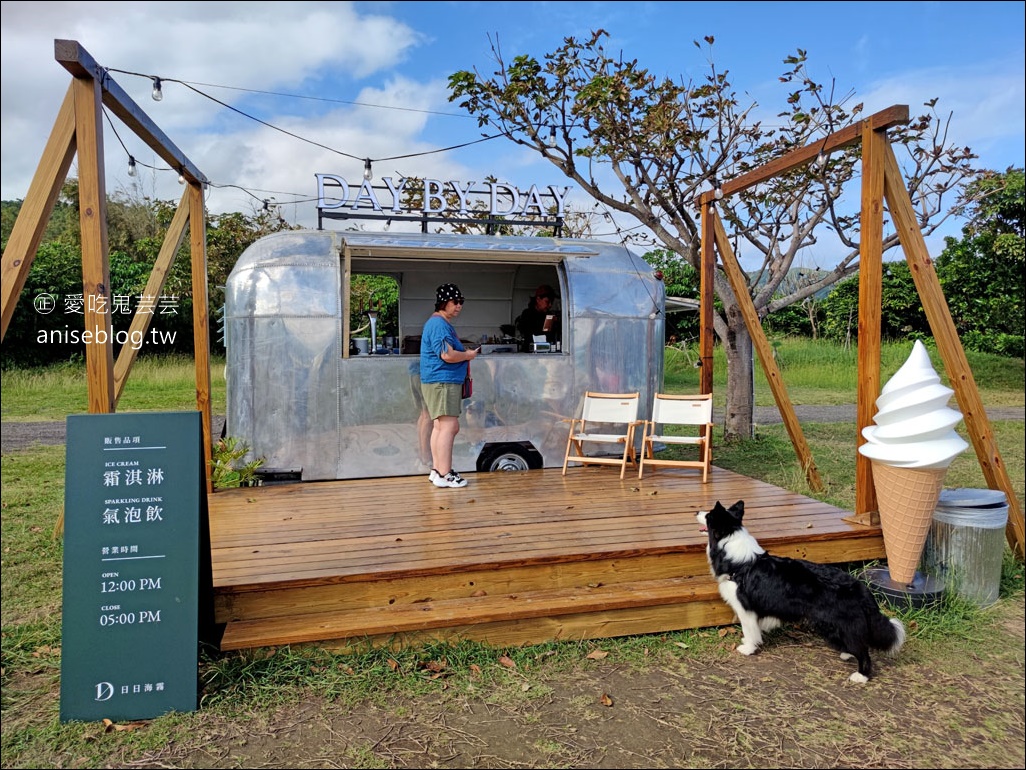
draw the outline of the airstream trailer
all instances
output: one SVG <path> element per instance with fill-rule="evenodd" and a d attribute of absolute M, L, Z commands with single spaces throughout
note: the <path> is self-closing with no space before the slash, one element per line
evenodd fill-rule
<path fill-rule="evenodd" d="M 268 469 L 303 481 L 427 474 L 431 464 L 425 440 L 430 426 L 419 399 L 419 334 L 434 305 L 436 287 L 455 282 L 468 300 L 455 326 L 462 339 L 484 348 L 472 364 L 473 396 L 466 400 L 452 460 L 457 471 L 521 470 L 562 465 L 568 426 L 561 420 L 575 415 L 585 391 L 640 392 L 645 405 L 662 385 L 665 306 L 664 286 L 646 262 L 623 246 L 597 241 L 532 237 L 373 233 L 307 230 L 277 233 L 258 240 L 242 254 L 227 280 L 224 319 L 227 391 L 226 433 L 245 442 Z M 386 344 L 379 332 L 350 328 L 351 310 L 361 311 L 351 296 L 352 278 L 361 274 L 393 277 L 397 288 L 398 334 Z M 549 346 L 509 334 L 536 287 L 545 283 L 556 289 L 562 337 Z"/>

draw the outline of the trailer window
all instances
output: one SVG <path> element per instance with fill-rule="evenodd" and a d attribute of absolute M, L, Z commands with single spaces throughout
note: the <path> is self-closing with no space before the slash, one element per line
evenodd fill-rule
<path fill-rule="evenodd" d="M 391 341 L 390 349 L 397 346 L 399 323 L 399 302 L 400 284 L 396 276 L 388 274 L 355 274 L 351 277 L 349 300 L 349 339 L 344 341 L 351 352 L 355 340 L 368 340 L 370 350 L 386 347 L 386 341 Z"/>

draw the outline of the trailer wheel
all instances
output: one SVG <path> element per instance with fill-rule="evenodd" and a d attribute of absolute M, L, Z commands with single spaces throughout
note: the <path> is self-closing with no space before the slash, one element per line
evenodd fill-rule
<path fill-rule="evenodd" d="M 485 447 L 478 459 L 477 466 L 478 471 L 488 472 L 497 471 L 523 471 L 541 468 L 543 464 L 540 453 L 530 445 L 512 444 L 504 444 Z"/>

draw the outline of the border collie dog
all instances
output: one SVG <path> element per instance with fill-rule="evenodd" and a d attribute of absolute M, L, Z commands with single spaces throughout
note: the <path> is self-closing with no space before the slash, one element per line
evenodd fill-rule
<path fill-rule="evenodd" d="M 762 643 L 762 632 L 775 629 L 785 622 L 801 622 L 839 651 L 843 660 L 857 659 L 858 670 L 849 677 L 851 682 L 864 683 L 872 677 L 871 648 L 895 655 L 905 641 L 905 628 L 898 619 L 889 619 L 883 614 L 868 587 L 846 572 L 836 567 L 768 554 L 743 525 L 744 501 L 739 501 L 727 509 L 718 501 L 712 510 L 697 512 L 698 522 L 708 534 L 707 554 L 712 574 L 717 581 L 721 597 L 735 612 L 741 623 L 744 642 L 736 649 L 744 655 L 753 655 Z"/>

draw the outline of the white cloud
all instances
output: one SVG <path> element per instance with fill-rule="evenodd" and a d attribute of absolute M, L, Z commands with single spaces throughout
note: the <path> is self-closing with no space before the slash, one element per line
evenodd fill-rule
<path fill-rule="evenodd" d="M 968 145 L 980 156 L 981 162 L 1003 170 L 1008 164 L 1023 165 L 1023 121 L 1026 98 L 1026 80 L 1020 59 L 1017 66 L 1010 66 L 1008 62 L 992 61 L 961 68 L 935 67 L 909 71 L 871 83 L 859 97 L 867 104 L 867 114 L 893 104 L 908 104 L 912 117 L 929 112 L 924 103 L 937 97 L 936 111 L 944 121 L 953 112 L 948 140 L 961 146 Z"/>
<path fill-rule="evenodd" d="M 419 32 L 383 15 L 360 15 L 351 3 L 52 3 L 4 2 L 2 8 L 2 87 L 3 199 L 24 198 L 71 77 L 54 58 L 54 39 L 76 40 L 102 67 L 198 83 L 195 87 L 245 111 L 263 109 L 269 98 L 207 86 L 210 82 L 261 91 L 296 92 L 309 83 L 318 96 L 353 101 L 352 91 L 326 94 L 318 82 L 325 77 L 343 85 L 396 66 L 422 38 Z M 291 148 L 297 141 L 259 126 L 174 82 L 164 82 L 164 101 L 151 101 L 149 79 L 114 71 L 112 76 L 186 156 L 211 180 L 267 187 L 276 166 L 288 168 L 291 160 L 303 161 L 310 151 Z M 345 128 L 354 110 L 310 102 L 300 106 L 316 114 L 270 115 L 262 119 L 334 147 L 356 146 L 369 153 L 368 140 L 385 134 L 381 126 L 375 134 Z M 105 138 L 109 189 L 127 181 L 125 153 L 108 127 Z M 397 82 L 370 95 L 408 103 L 425 90 L 421 84 Z M 117 133 L 141 163 L 165 166 L 123 126 L 115 121 Z M 404 124 L 414 134 L 424 119 L 391 117 L 388 127 L 394 137 Z M 160 196 L 176 197 L 180 193 L 166 183 L 169 174 L 158 174 Z M 287 180 L 286 190 L 296 187 L 295 178 Z"/>
<path fill-rule="evenodd" d="M 501 138 L 443 153 L 438 150 L 478 140 L 483 131 L 448 98 L 447 75 L 461 68 L 491 71 L 486 34 L 500 36 L 506 56 L 557 47 L 562 38 L 599 25 L 610 30 L 609 51 L 621 51 L 656 73 L 704 72 L 705 53 L 690 46 L 691 39 L 724 28 L 721 4 L 685 9 L 668 4 L 471 3 L 324 3 L 222 2 L 138 3 L 2 2 L 1 41 L 3 199 L 24 198 L 70 78 L 53 57 L 54 38 L 77 40 L 104 67 L 166 78 L 163 102 L 151 101 L 149 79 L 113 71 L 112 76 L 191 161 L 215 184 L 245 186 L 253 195 L 230 188 L 211 188 L 207 201 L 211 212 L 248 211 L 264 198 L 314 197 L 316 172 L 337 173 L 359 180 L 365 156 L 374 158 L 374 178 L 402 175 L 481 182 L 488 174 L 516 184 L 566 184 L 558 170 L 534 153 Z M 925 100 L 939 95 L 942 114 L 955 110 L 951 140 L 971 145 L 992 168 L 1022 163 L 1023 74 L 1020 43 L 987 49 L 983 55 L 1007 59 L 959 66 L 981 55 L 969 47 L 935 57 L 901 48 L 905 58 L 880 56 L 880 51 L 896 52 L 890 40 L 833 27 L 823 26 L 821 45 L 830 47 L 833 61 L 819 62 L 831 74 L 849 64 L 858 72 L 840 76 L 867 105 L 865 115 L 896 103 L 908 103 L 915 115 Z M 758 98 L 770 120 L 780 102 L 778 24 L 793 32 L 791 22 L 754 4 L 755 11 L 716 42 L 722 46 L 737 38 L 731 71 L 750 70 L 741 99 Z M 135 154 L 141 164 L 165 165 L 118 123 L 119 141 L 108 128 L 105 139 L 109 191 L 127 186 L 126 153 Z M 181 193 L 173 172 L 154 175 L 143 170 L 136 180 L 145 194 L 175 200 Z M 314 146 L 251 120 L 172 80 L 192 81 L 196 88 L 254 117 L 355 158 Z M 694 30 L 681 36 L 675 18 L 687 18 Z M 590 207 L 579 191 L 567 201 L 572 207 Z M 300 222 L 312 225 L 315 207 L 307 203 Z M 895 13 L 915 14 L 917 4 L 898 3 Z M 305 94 L 307 99 L 280 98 L 270 93 Z M 653 14 L 668 23 L 652 26 Z M 934 51 L 945 44 L 930 37 Z M 938 23 L 933 35 L 951 26 Z M 871 70 L 888 76 L 868 79 Z M 918 69 L 901 71 L 910 60 Z"/>

